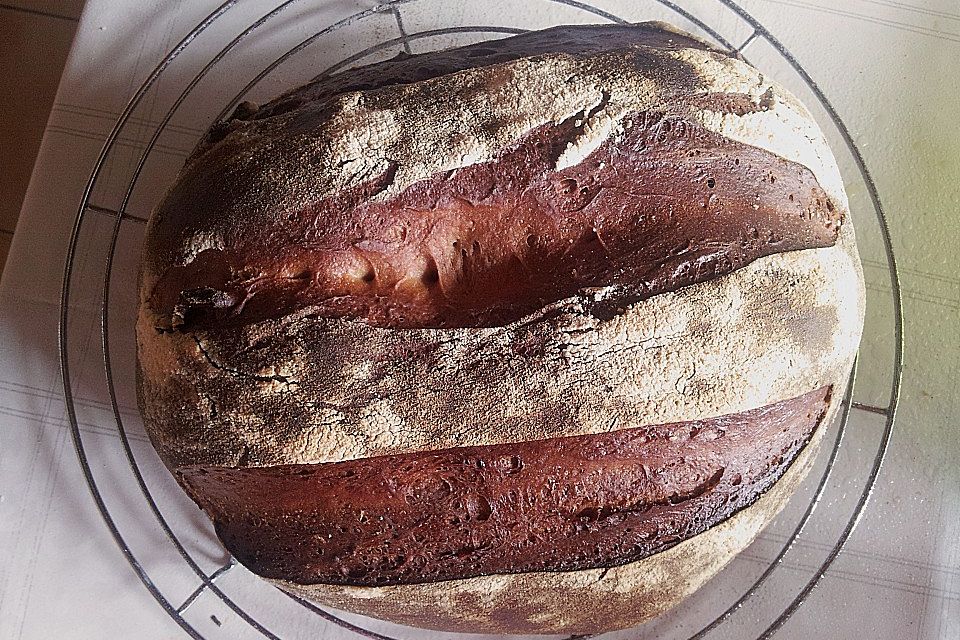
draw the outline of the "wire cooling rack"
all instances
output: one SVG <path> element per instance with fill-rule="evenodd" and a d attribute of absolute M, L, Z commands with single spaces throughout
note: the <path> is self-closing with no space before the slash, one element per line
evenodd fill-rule
<path fill-rule="evenodd" d="M 311 637 L 335 624 L 347 635 L 381 639 L 421 637 L 422 632 L 318 607 L 255 579 L 218 548 L 209 527 L 183 499 L 146 443 L 133 399 L 131 301 L 135 299 L 134 271 L 144 224 L 166 181 L 204 131 L 179 122 L 203 122 L 190 114 L 201 111 L 210 124 L 259 91 L 269 98 L 310 78 L 302 70 L 326 66 L 327 74 L 394 55 L 398 51 L 423 51 L 571 21 L 624 23 L 645 19 L 665 19 L 704 36 L 746 60 L 760 46 L 767 48 L 765 63 L 777 59 L 797 76 L 790 89 L 810 95 L 834 128 L 827 133 L 847 148 L 847 164 L 856 174 L 843 177 L 862 186 L 863 197 L 851 202 L 862 250 L 872 245 L 889 270 L 891 292 L 879 304 L 886 307 L 864 341 L 879 340 L 889 347 L 871 351 L 869 384 L 866 390 L 853 369 L 839 415 L 813 474 L 774 525 L 765 551 L 754 553 L 748 570 L 729 568 L 656 627 L 657 620 L 619 637 L 673 637 L 694 639 L 728 637 L 771 637 L 800 608 L 845 545 L 864 512 L 889 445 L 898 402 L 903 355 L 900 287 L 890 237 L 878 192 L 852 136 L 820 87 L 773 34 L 732 0 L 704 0 L 697 11 L 668 0 L 641 2 L 541 0 L 507 16 L 458 10 L 432 0 L 393 0 L 317 23 L 309 2 L 289 0 L 262 14 L 262 5 L 231 0 L 217 7 L 178 42 L 148 76 L 118 118 L 97 159 L 80 202 L 65 263 L 59 331 L 61 367 L 67 410 L 79 463 L 103 519 L 137 577 L 169 615 L 191 638 L 264 637 L 269 639 Z M 77 289 L 99 288 L 99 333 L 103 368 L 99 375 L 73 377 L 80 334 L 74 327 Z M 107 403 L 114 421 L 99 421 L 94 432 L 116 435 L 113 447 L 91 446 L 91 424 L 82 420 L 83 403 L 75 401 L 80 384 L 93 386 Z M 257 74 L 224 72 L 226 66 L 245 68 L 244 47 L 262 64 L 265 49 L 282 52 Z M 787 558 L 804 550 L 820 554 L 785 579 Z M 228 76 L 250 78 L 236 91 L 208 81 Z M 175 65 L 193 54 L 202 39 L 205 53 L 193 67 Z M 160 93 L 171 97 L 159 121 L 154 116 Z M 851 416 L 868 426 L 851 436 Z M 702 15 L 725 17 L 712 26 Z M 279 70 L 297 67 L 286 76 Z"/>

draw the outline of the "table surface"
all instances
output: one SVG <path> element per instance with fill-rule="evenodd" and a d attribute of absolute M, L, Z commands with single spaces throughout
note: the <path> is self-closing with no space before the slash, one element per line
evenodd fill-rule
<path fill-rule="evenodd" d="M 960 377 L 960 284 L 956 257 L 960 251 L 960 105 L 955 92 L 960 83 L 960 8 L 954 0 L 851 0 L 838 9 L 830 0 L 747 0 L 739 3 L 784 43 L 832 102 L 848 128 L 874 178 L 885 207 L 902 280 L 905 324 L 904 377 L 898 417 L 890 450 L 864 518 L 819 587 L 775 637 L 960 638 L 960 438 L 956 425 L 960 404 L 955 386 Z M 127 101 L 166 52 L 215 5 L 211 1 L 165 5 L 157 0 L 91 0 L 87 3 L 47 128 L 0 287 L 0 627 L 0 638 L 186 638 L 136 578 L 104 525 L 84 481 L 70 435 L 58 364 L 57 335 L 62 269 L 78 203 L 100 149 Z M 99 369 L 97 306 L 81 298 L 72 310 L 84 340 L 74 341 L 72 370 L 81 377 Z M 890 295 L 890 281 L 884 262 L 864 254 L 865 275 L 870 296 Z M 710 25 L 731 20 L 713 0 L 679 2 Z M 358 1 L 320 3 L 319 13 L 370 8 L 375 3 Z M 446 3 L 447 20 L 465 21 L 477 3 Z M 890 329 L 890 315 L 868 322 L 864 350 L 874 349 L 870 336 Z M 608 1 L 598 4 L 641 17 L 647 3 Z M 83 425 L 92 438 L 117 438 L 95 419 Z M 120 141 L 133 151 L 143 148 L 150 131 L 145 122 L 142 133 Z M 344 630 L 318 625 L 315 637 L 348 637 Z M 242 3 L 250 16 L 275 3 Z M 839 159 L 845 177 L 857 172 L 850 158 Z M 783 570 L 809 576 L 809 567 L 788 564 Z M 94 472 L 110 474 L 109 463 L 93 460 Z M 855 465 L 857 438 L 852 439 L 849 460 L 837 463 Z M 376 28 L 369 37 L 384 39 L 397 35 Z M 860 370 L 866 386 L 880 373 Z M 865 418 L 852 421 L 853 428 L 872 429 Z M 211 55 L 200 43 L 189 55 Z M 851 201 L 866 201 L 866 195 L 851 192 Z M 197 136 L 190 127 L 181 126 L 184 137 Z M 104 397 L 91 397 L 92 407 L 103 405 Z M 411 10 L 409 22 L 426 19 Z"/>

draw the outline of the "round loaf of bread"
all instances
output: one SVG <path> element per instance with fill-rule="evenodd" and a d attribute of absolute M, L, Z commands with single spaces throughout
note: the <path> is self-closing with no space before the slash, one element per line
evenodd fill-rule
<path fill-rule="evenodd" d="M 741 60 L 662 23 L 560 27 L 446 51 L 398 58 L 320 79 L 260 107 L 246 103 L 209 131 L 149 220 L 143 255 L 137 332 L 139 405 L 153 444 L 182 487 L 208 513 L 223 544 L 242 564 L 285 589 L 331 606 L 415 626 L 473 632 L 586 633 L 633 626 L 677 604 L 715 574 L 778 513 L 811 466 L 822 434 L 840 403 L 861 335 L 865 295 L 848 207 L 836 162 L 808 111 L 783 88 Z"/>

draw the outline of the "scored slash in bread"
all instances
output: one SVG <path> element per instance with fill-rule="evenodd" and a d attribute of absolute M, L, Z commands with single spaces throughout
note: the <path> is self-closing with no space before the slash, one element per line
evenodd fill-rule
<path fill-rule="evenodd" d="M 823 431 L 839 404 L 860 338 L 864 303 L 862 276 L 840 173 L 818 127 L 796 98 L 744 62 L 660 23 L 561 27 L 442 52 L 405 57 L 318 80 L 259 108 L 247 105 L 208 133 L 149 222 L 142 266 L 138 328 L 138 396 L 149 435 L 165 464 L 212 519 L 227 548 L 247 566 L 285 588 L 334 606 L 414 625 L 467 631 L 592 632 L 635 625 L 676 604 L 718 571 L 779 511 L 808 469 Z"/>

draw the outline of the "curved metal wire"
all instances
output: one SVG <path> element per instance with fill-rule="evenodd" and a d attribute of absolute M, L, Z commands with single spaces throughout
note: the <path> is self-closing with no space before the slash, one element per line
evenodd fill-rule
<path fill-rule="evenodd" d="M 69 376 L 67 334 L 70 282 L 82 220 L 95 182 L 120 130 L 163 71 L 195 37 L 233 6 L 237 0 L 232 0 L 223 4 L 200 23 L 171 51 L 150 75 L 128 104 L 104 145 L 84 192 L 71 238 L 64 270 L 59 334 L 61 366 L 67 408 L 78 458 L 95 501 L 116 542 L 151 594 L 192 638 L 202 638 L 159 591 L 124 541 L 103 500 L 88 464 L 77 422 Z M 862 515 L 887 450 L 894 421 L 902 367 L 902 319 L 899 283 L 888 230 L 875 185 L 848 131 L 819 88 L 780 43 L 753 18 L 730 0 L 719 0 L 752 26 L 755 32 L 748 41 L 759 35 L 768 40 L 801 75 L 827 110 L 853 154 L 867 184 L 881 227 L 891 273 L 894 296 L 896 345 L 895 372 L 884 435 L 867 484 L 851 519 L 827 560 L 791 604 L 761 637 L 766 638 L 780 628 L 813 588 L 836 556 Z M 105 372 L 112 405 L 125 452 L 141 489 L 169 539 L 203 582 L 200 588 L 208 588 L 265 637 L 276 638 L 227 597 L 199 567 L 175 536 L 149 492 L 129 445 L 119 412 L 112 376 L 107 313 L 113 260 L 121 219 L 147 157 L 173 114 L 204 75 L 243 38 L 296 0 L 288 0 L 249 27 L 216 55 L 190 83 L 162 120 L 141 157 L 114 224 L 104 280 L 101 326 Z M 700 638 L 732 615 L 772 573 L 779 561 L 788 551 L 818 504 L 839 449 L 849 414 L 853 378 L 852 374 L 836 442 L 815 494 L 796 528 L 770 566 L 741 598 L 693 638 Z M 343 19 L 319 31 L 287 51 L 251 80 L 217 118 L 223 118 L 238 101 L 272 70 L 322 36 L 366 17 L 414 0 L 393 0 Z M 376 51 L 418 38 L 472 30 L 491 32 L 512 33 L 524 31 L 518 28 L 492 27 L 454 27 L 421 32 L 378 44 L 337 64 L 325 73 L 330 73 Z M 295 596 L 290 597 L 329 621 L 356 633 L 380 640 L 394 639 L 363 629 Z M 734 47 L 706 24 L 668 0 L 653 0 L 691 21 L 731 51 Z M 576 0 L 546 0 L 580 9 L 614 22 L 626 22 L 621 18 Z"/>
<path fill-rule="evenodd" d="M 382 50 L 423 38 L 456 33 L 500 33 L 514 35 L 525 33 L 530 30 L 518 28 L 495 26 L 484 26 L 475 25 L 471 26 L 463 26 L 435 29 L 409 34 L 386 40 L 354 54 L 329 67 L 314 77 L 311 81 L 316 81 L 335 73 L 355 62 Z"/>
<path fill-rule="evenodd" d="M 821 478 L 808 505 L 795 528 L 778 553 L 764 571 L 742 596 L 711 622 L 687 640 L 700 640 L 727 620 L 747 602 L 773 573 L 793 546 L 820 502 L 836 462 L 846 430 L 852 405 L 852 398 L 857 369 L 857 360 L 855 360 L 845 393 L 835 442 Z"/>
<path fill-rule="evenodd" d="M 224 119 L 253 87 L 277 67 L 291 57 L 304 49 L 321 37 L 369 16 L 384 12 L 401 5 L 409 3 L 416 0 L 391 0 L 382 4 L 367 10 L 359 12 L 313 34 L 300 42 L 280 56 L 248 82 L 234 98 L 228 102 L 224 108 L 214 120 L 218 121 Z"/>
<path fill-rule="evenodd" d="M 182 617 L 160 591 L 129 548 L 109 512 L 94 478 L 83 445 L 74 404 L 70 372 L 67 330 L 71 281 L 79 236 L 87 204 L 100 171 L 122 128 L 147 93 L 170 63 L 201 33 L 233 6 L 238 0 L 227 0 L 205 18 L 180 41 L 154 69 L 128 103 L 106 140 L 97 159 L 92 173 L 85 187 L 70 238 L 65 262 L 61 292 L 58 338 L 61 377 L 64 390 L 65 403 L 72 437 L 80 466 L 93 498 L 111 534 L 123 554 L 144 585 L 162 607 L 191 638 L 202 640 L 200 633 Z"/>
<path fill-rule="evenodd" d="M 256 620 L 217 587 L 214 582 L 215 576 L 208 576 L 187 551 L 163 516 L 151 492 L 147 486 L 131 448 L 118 404 L 112 370 L 109 330 L 109 305 L 114 256 L 123 215 L 150 154 L 175 112 L 198 84 L 230 51 L 249 35 L 297 1 L 287 0 L 261 17 L 235 37 L 206 63 L 187 85 L 161 120 L 146 145 L 137 163 L 119 208 L 120 215 L 115 216 L 106 260 L 102 291 L 101 317 L 101 341 L 105 378 L 109 396 L 121 443 L 140 490 L 167 538 L 195 574 L 200 578 L 202 585 L 216 595 L 243 620 L 270 640 L 281 639 Z"/>
<path fill-rule="evenodd" d="M 282 593 L 305 608 L 326 620 L 366 638 L 373 640 L 399 640 L 391 636 L 387 636 L 353 624 L 327 611 L 313 603 L 300 597 L 288 592 Z"/>
<path fill-rule="evenodd" d="M 715 30 L 692 14 L 670 0 L 655 0 L 656 2 L 680 15 L 700 28 L 707 33 L 728 50 L 732 50 L 735 48 L 728 41 Z M 728 0 L 718 0 L 724 4 L 728 4 Z"/>
<path fill-rule="evenodd" d="M 756 33 L 765 38 L 794 69 L 810 88 L 825 109 L 853 155 L 856 164 L 863 177 L 877 216 L 888 264 L 894 308 L 894 330 L 895 346 L 893 375 L 884 428 L 879 447 L 866 482 L 852 515 L 837 541 L 821 565 L 780 617 L 765 630 L 757 640 L 769 639 L 791 617 L 817 585 L 838 555 L 861 519 L 874 490 L 876 480 L 888 452 L 898 405 L 903 373 L 903 332 L 902 297 L 897 266 L 889 228 L 876 185 L 852 136 L 837 112 L 819 86 L 780 41 L 748 13 L 731 1 L 728 6 L 738 15 L 752 25 Z"/>

